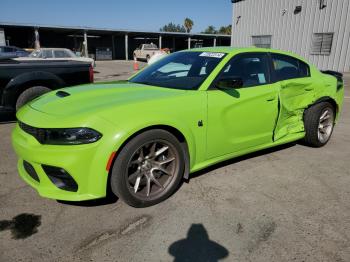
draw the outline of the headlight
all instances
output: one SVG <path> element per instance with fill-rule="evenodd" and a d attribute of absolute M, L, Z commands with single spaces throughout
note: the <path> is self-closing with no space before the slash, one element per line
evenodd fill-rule
<path fill-rule="evenodd" d="M 98 141 L 103 135 L 97 131 L 90 128 L 38 128 L 30 126 L 24 123 L 19 121 L 19 125 L 22 130 L 36 138 L 41 144 L 60 145 L 75 145 L 92 143 Z"/>
<path fill-rule="evenodd" d="M 45 129 L 45 134 L 41 142 L 42 144 L 59 145 L 71 145 L 86 144 L 95 142 L 101 138 L 102 134 L 92 129 L 88 128 L 69 128 L 67 129 Z"/>

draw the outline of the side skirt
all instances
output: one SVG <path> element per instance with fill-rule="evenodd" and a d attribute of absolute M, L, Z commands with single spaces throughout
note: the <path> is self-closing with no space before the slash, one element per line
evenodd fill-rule
<path fill-rule="evenodd" d="M 253 147 L 240 151 L 230 154 L 228 154 L 218 157 L 210 159 L 200 163 L 196 164 L 191 168 L 190 173 L 198 171 L 205 168 L 223 161 L 227 160 L 244 155 L 254 152 L 273 147 L 280 145 L 285 144 L 302 139 L 305 135 L 305 132 L 301 132 L 299 133 L 295 133 L 282 138 L 274 142 L 269 143 L 265 144 L 255 147 Z"/>

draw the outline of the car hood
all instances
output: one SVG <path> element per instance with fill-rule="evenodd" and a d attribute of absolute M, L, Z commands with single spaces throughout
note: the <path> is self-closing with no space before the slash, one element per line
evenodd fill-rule
<path fill-rule="evenodd" d="M 96 113 L 113 108 L 124 106 L 128 106 L 132 107 L 137 105 L 142 107 L 145 102 L 163 100 L 171 97 L 185 95 L 187 91 L 144 85 L 123 81 L 123 82 L 103 84 L 92 84 L 73 87 L 56 90 L 42 96 L 32 101 L 29 106 L 34 109 L 41 112 L 54 115 L 72 116 L 77 114 L 90 113 Z"/>

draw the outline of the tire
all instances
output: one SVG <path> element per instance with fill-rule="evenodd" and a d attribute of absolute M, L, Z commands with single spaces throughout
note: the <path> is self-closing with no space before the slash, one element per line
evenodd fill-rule
<path fill-rule="evenodd" d="M 321 102 L 312 106 L 305 111 L 304 116 L 304 125 L 306 136 L 305 134 L 304 142 L 308 145 L 314 147 L 321 147 L 327 144 L 333 132 L 335 115 L 335 110 L 333 106 L 328 102 Z"/>
<path fill-rule="evenodd" d="M 52 90 L 48 88 L 43 86 L 35 86 L 25 90 L 25 91 L 20 94 L 16 102 L 16 111 L 17 111 L 23 106 L 27 103 L 36 98 Z"/>
<path fill-rule="evenodd" d="M 134 62 L 136 60 L 137 62 L 137 58 L 136 54 L 133 54 Z"/>
<path fill-rule="evenodd" d="M 155 129 L 144 132 L 129 141 L 119 153 L 115 161 L 113 166 L 110 180 L 112 192 L 130 206 L 137 207 L 148 207 L 159 203 L 168 198 L 178 187 L 183 177 L 185 160 L 184 155 L 184 151 L 177 138 L 167 131 L 159 129 Z M 157 168 L 160 167 L 164 170 L 164 172 Z M 169 148 L 164 150 L 165 146 Z M 162 151 L 164 153 L 157 154 Z"/>
<path fill-rule="evenodd" d="M 147 64 L 149 62 L 150 58 L 150 56 L 148 54 L 146 57 Z"/>

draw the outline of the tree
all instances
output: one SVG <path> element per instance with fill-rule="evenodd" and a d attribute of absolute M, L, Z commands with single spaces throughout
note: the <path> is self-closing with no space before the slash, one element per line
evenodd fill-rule
<path fill-rule="evenodd" d="M 231 35 L 231 33 L 232 25 L 227 25 L 229 26 L 221 26 L 218 32 L 220 34 Z"/>
<path fill-rule="evenodd" d="M 189 31 L 191 31 L 194 24 L 193 20 L 192 20 L 189 18 L 185 18 L 184 23 L 184 27 L 186 28 L 186 32 L 189 33 L 191 32 Z"/>
<path fill-rule="evenodd" d="M 220 34 L 231 35 L 231 34 L 232 29 L 231 31 L 232 26 L 231 25 L 225 26 L 221 26 L 218 31 L 213 25 L 211 25 L 207 27 L 202 33 L 207 34 Z"/>
<path fill-rule="evenodd" d="M 217 32 L 214 26 L 212 25 L 208 26 L 202 33 L 207 34 L 216 34 Z"/>
<path fill-rule="evenodd" d="M 160 29 L 161 32 L 186 32 L 186 31 L 185 27 L 180 25 L 181 24 L 177 24 L 177 25 L 171 22 L 166 25 L 165 25 L 161 28 Z"/>

